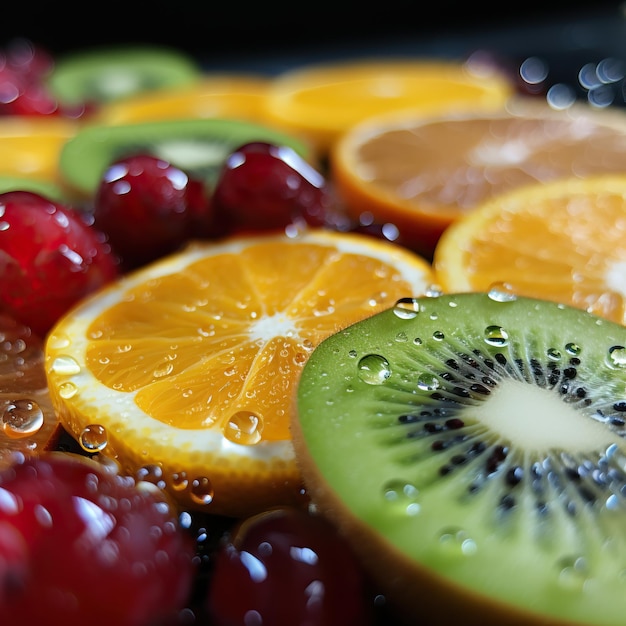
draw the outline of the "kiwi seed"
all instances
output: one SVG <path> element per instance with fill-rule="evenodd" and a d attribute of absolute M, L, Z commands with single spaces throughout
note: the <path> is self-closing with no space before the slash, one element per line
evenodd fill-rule
<path fill-rule="evenodd" d="M 323 341 L 310 356 L 301 375 L 292 432 L 298 460 L 313 503 L 341 528 L 383 590 L 409 619 L 428 624 L 556 624 L 623 625 L 626 606 L 626 328 L 574 308 L 528 298 L 466 293 L 403 300 L 391 309 L 350 326 Z"/>

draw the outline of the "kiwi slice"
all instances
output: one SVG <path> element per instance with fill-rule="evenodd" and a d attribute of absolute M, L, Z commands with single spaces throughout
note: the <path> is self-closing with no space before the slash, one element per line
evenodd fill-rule
<path fill-rule="evenodd" d="M 202 119 L 168 120 L 145 122 L 115 126 L 103 125 L 86 125 L 64 144 L 60 154 L 59 165 L 62 178 L 77 193 L 88 196 L 94 193 L 105 170 L 114 160 L 131 154 L 148 153 L 166 159 L 190 174 L 205 180 L 209 186 L 213 185 L 221 167 L 229 153 L 242 144 L 252 141 L 265 141 L 291 147 L 303 157 L 309 159 L 311 155 L 307 144 L 293 136 L 253 122 L 231 119 L 208 118 Z"/>
<path fill-rule="evenodd" d="M 33 192 L 55 201 L 63 201 L 65 198 L 63 191 L 60 186 L 53 182 L 25 177 L 6 175 L 0 175 L 0 193 L 15 191 L 28 191 Z"/>
<path fill-rule="evenodd" d="M 389 598 L 410 623 L 499 625 L 624 625 L 626 607 L 626 328 L 577 309 L 545 301 L 493 293 L 452 294 L 401 300 L 393 308 L 341 330 L 324 341 L 310 354 L 297 388 L 297 416 L 292 423 L 294 446 L 313 503 L 339 526 Z"/>
<path fill-rule="evenodd" d="M 52 94 L 60 101 L 66 104 L 80 104 L 86 102 L 104 103 L 153 89 L 183 86 L 200 79 L 202 69 L 194 60 L 181 51 L 163 47 L 141 46 L 118 46 L 92 49 L 69 54 L 58 59 L 53 70 L 48 79 L 48 84 Z"/>

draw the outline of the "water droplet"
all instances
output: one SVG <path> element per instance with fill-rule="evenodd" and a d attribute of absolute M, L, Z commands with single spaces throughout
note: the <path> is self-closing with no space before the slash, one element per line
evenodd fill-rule
<path fill-rule="evenodd" d="M 391 374 L 390 364 L 384 357 L 377 354 L 368 354 L 360 359 L 358 363 L 358 373 L 361 380 L 368 384 L 376 385 L 384 383 L 388 379 Z"/>
<path fill-rule="evenodd" d="M 396 334 L 395 341 L 399 343 L 402 343 L 408 341 L 408 337 L 406 333 L 402 332 L 400 332 Z"/>
<path fill-rule="evenodd" d="M 610 366 L 617 368 L 626 368 L 626 348 L 623 346 L 614 346 L 609 349 L 608 354 L 608 361 Z"/>
<path fill-rule="evenodd" d="M 138 469 L 135 475 L 137 482 L 148 482 L 153 484 L 162 489 L 166 488 L 162 469 L 159 465 L 153 464 L 149 464 Z"/>
<path fill-rule="evenodd" d="M 54 360 L 51 366 L 51 371 L 56 374 L 67 376 L 75 375 L 80 373 L 81 369 L 79 364 L 73 357 L 65 355 L 61 355 Z"/>
<path fill-rule="evenodd" d="M 557 562 L 558 574 L 558 582 L 564 588 L 577 592 L 582 590 L 589 577 L 589 572 L 587 563 L 585 558 L 579 556 L 563 557 Z"/>
<path fill-rule="evenodd" d="M 388 482 L 383 488 L 383 494 L 385 501 L 393 504 L 399 508 L 402 512 L 408 515 L 415 515 L 419 513 L 421 507 L 417 500 L 420 491 L 411 483 L 403 480 L 397 479 Z"/>
<path fill-rule="evenodd" d="M 578 356 L 581 352 L 581 348 L 578 344 L 571 342 L 566 344 L 565 349 L 567 353 L 573 356 Z"/>
<path fill-rule="evenodd" d="M 423 373 L 418 377 L 417 384 L 418 388 L 423 391 L 433 391 L 439 388 L 439 379 L 432 374 L 428 373 Z"/>
<path fill-rule="evenodd" d="M 560 350 L 553 348 L 548 348 L 546 352 L 548 359 L 552 360 L 553 361 L 557 361 L 561 360 L 562 356 Z"/>
<path fill-rule="evenodd" d="M 351 358 L 356 358 L 358 354 L 359 353 L 355 350 L 353 349 L 349 351 L 348 356 Z"/>
<path fill-rule="evenodd" d="M 53 349 L 57 350 L 68 347 L 71 343 L 70 339 L 67 335 L 63 334 L 51 334 L 48 339 L 48 346 Z"/>
<path fill-rule="evenodd" d="M 193 502 L 200 505 L 207 505 L 212 502 L 214 495 L 213 487 L 209 479 L 205 477 L 201 477 L 193 480 L 191 484 L 191 488 L 190 495 Z"/>
<path fill-rule="evenodd" d="M 435 331 L 432 336 L 435 341 L 443 341 L 445 338 L 445 333 L 444 335 L 443 331 Z"/>
<path fill-rule="evenodd" d="M 2 416 L 2 428 L 4 433 L 11 438 L 19 438 L 26 437 L 35 433 L 44 425 L 44 416 L 40 407 L 35 401 L 26 399 L 21 399 L 9 403 L 5 406 Z"/>
<path fill-rule="evenodd" d="M 402 298 L 397 300 L 393 308 L 393 312 L 399 319 L 412 319 L 416 317 L 420 311 L 420 307 L 419 300 L 415 298 Z"/>
<path fill-rule="evenodd" d="M 171 485 L 174 490 L 178 492 L 183 491 L 187 488 L 189 483 L 186 472 L 182 471 L 173 473 L 171 477 Z"/>
<path fill-rule="evenodd" d="M 517 296 L 511 285 L 505 282 L 499 282 L 491 285 L 488 291 L 488 297 L 497 302 L 510 302 L 516 300 Z"/>
<path fill-rule="evenodd" d="M 98 452 L 102 451 L 106 447 L 108 442 L 106 429 L 102 425 L 96 424 L 85 426 L 79 437 L 79 443 L 83 450 L 90 453 Z"/>
<path fill-rule="evenodd" d="M 508 333 L 501 327 L 497 325 L 490 325 L 485 329 L 484 334 L 484 339 L 486 343 L 490 345 L 500 347 L 508 345 Z"/>
<path fill-rule="evenodd" d="M 78 389 L 74 383 L 70 382 L 67 382 L 60 385 L 58 389 L 58 392 L 61 397 L 65 399 L 69 399 L 73 397 L 77 393 Z"/>
<path fill-rule="evenodd" d="M 256 413 L 248 410 L 239 410 L 230 417 L 223 430 L 225 438 L 232 442 L 244 445 L 250 445 L 257 444 L 262 439 L 263 421 L 262 417 Z"/>
<path fill-rule="evenodd" d="M 154 378 L 161 378 L 166 376 L 172 373 L 174 367 L 172 363 L 168 361 L 168 362 L 162 364 L 153 370 L 153 374 Z"/>
<path fill-rule="evenodd" d="M 470 556 L 476 553 L 478 548 L 477 544 L 469 535 L 466 531 L 457 527 L 444 529 L 439 536 L 439 546 L 444 553 L 451 556 Z"/>

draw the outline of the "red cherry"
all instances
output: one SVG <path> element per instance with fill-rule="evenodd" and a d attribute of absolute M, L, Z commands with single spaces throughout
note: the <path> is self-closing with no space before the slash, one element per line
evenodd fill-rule
<path fill-rule="evenodd" d="M 245 521 L 234 531 L 234 535 L 221 546 L 215 557 L 206 604 L 212 626 L 244 626 L 248 624 L 271 624 L 275 626 L 292 626 L 297 623 L 312 626 L 365 626 L 373 621 L 373 611 L 367 600 L 367 586 L 363 571 L 345 542 L 333 527 L 320 517 L 309 514 L 301 510 L 283 508 L 256 515 Z"/>
<path fill-rule="evenodd" d="M 0 194 L 0 304 L 0 308 L 27 325 L 40 336 L 44 336 L 61 315 L 82 298 L 114 279 L 118 274 L 118 264 L 101 234 L 92 227 L 86 214 L 50 200 L 36 193 L 24 191 L 14 191 Z"/>
<path fill-rule="evenodd" d="M 324 176 L 290 147 L 261 142 L 250 142 L 236 149 L 228 157 L 220 173 L 213 195 L 213 203 L 216 219 L 225 225 L 227 230 L 280 230 L 295 222 L 302 221 L 309 225 L 320 226 L 325 223 L 327 212 L 331 209 L 332 198 Z"/>
<path fill-rule="evenodd" d="M 92 626 L 145 626 L 158 623 L 181 610 L 189 599 L 195 573 L 193 541 L 179 526 L 177 518 L 165 500 L 152 491 L 139 489 L 134 481 L 80 455 L 57 452 L 21 460 L 0 474 L 0 624 L 88 624 Z"/>
<path fill-rule="evenodd" d="M 108 236 L 111 246 L 120 256 L 124 265 L 128 269 L 142 265 L 174 251 L 191 238 L 202 236 L 208 231 L 211 219 L 210 200 L 202 183 L 193 180 L 183 171 L 169 162 L 151 155 L 139 154 L 120 159 L 111 164 L 104 173 L 96 193 L 94 204 L 94 217 L 96 226 Z"/>

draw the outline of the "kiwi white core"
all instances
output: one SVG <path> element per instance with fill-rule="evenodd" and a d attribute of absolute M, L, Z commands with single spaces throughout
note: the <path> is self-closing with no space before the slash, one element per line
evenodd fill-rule
<path fill-rule="evenodd" d="M 505 379 L 495 388 L 487 401 L 481 404 L 480 409 L 472 418 L 481 423 L 507 440 L 528 451 L 544 452 L 551 449 L 563 449 L 573 453 L 607 448 L 610 444 L 620 442 L 619 438 L 606 429 L 602 424 L 582 414 L 579 410 L 563 401 L 560 396 L 552 391 L 519 380 Z"/>

